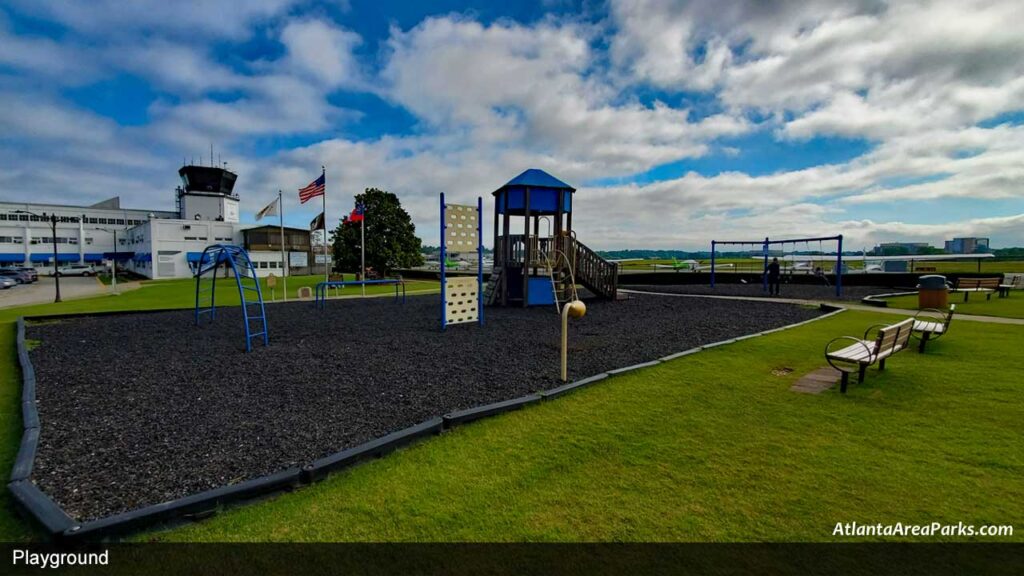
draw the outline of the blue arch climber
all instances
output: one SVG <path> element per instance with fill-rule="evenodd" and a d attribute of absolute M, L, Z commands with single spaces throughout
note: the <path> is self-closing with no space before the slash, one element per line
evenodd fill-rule
<path fill-rule="evenodd" d="M 195 275 L 196 281 L 195 322 L 198 327 L 204 314 L 209 314 L 211 321 L 216 318 L 216 291 L 217 271 L 222 263 L 231 268 L 239 293 L 244 323 L 246 352 L 252 351 L 252 339 L 262 337 L 264 346 L 269 344 L 264 304 L 260 284 L 253 265 L 246 251 L 241 246 L 216 244 L 205 247 L 197 267 Z M 203 288 L 203 278 L 207 274 L 209 279 L 208 287 Z"/>

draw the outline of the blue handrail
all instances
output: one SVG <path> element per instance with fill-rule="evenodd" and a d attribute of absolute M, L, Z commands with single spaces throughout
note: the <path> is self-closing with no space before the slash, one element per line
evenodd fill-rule
<path fill-rule="evenodd" d="M 406 289 L 404 280 L 398 279 L 378 279 L 376 280 L 331 281 L 318 282 L 315 287 L 315 304 L 317 308 L 324 308 L 326 303 L 327 295 L 327 289 L 331 287 L 359 286 L 374 285 L 395 285 L 395 296 L 394 301 L 397 302 L 399 295 L 399 286 L 401 290 L 402 303 L 404 304 L 406 300 Z"/>

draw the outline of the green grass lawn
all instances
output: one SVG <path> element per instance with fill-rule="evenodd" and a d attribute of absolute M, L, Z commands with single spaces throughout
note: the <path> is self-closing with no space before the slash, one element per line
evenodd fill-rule
<path fill-rule="evenodd" d="M 993 294 L 991 300 L 986 300 L 984 294 L 971 294 L 969 301 L 964 303 L 962 294 L 949 294 L 949 304 L 955 304 L 957 313 L 990 316 L 995 316 L 1013 318 L 1024 318 L 1024 291 L 1012 291 L 1010 296 L 1005 298 L 999 298 L 997 294 Z M 885 299 L 889 307 L 915 310 L 918 309 L 918 295 L 892 297 Z"/>
<path fill-rule="evenodd" d="M 194 306 L 194 281 L 190 279 L 144 281 L 140 288 L 124 292 L 119 296 L 109 295 L 15 308 L 0 309 L 0 424 L 0 473 L 8 474 L 17 452 L 21 434 L 20 391 L 20 371 L 17 364 L 15 341 L 15 322 L 18 316 L 106 311 L 190 308 Z M 30 529 L 15 516 L 7 491 L 3 489 L 0 493 L 0 541 L 22 540 L 31 537 Z M 218 279 L 218 305 L 230 306 L 239 304 L 238 292 L 231 279 Z M 323 276 L 310 276 L 289 277 L 288 291 L 293 299 L 299 287 L 315 285 Z M 438 291 L 439 282 L 426 280 L 408 280 L 407 291 Z M 367 294 L 392 294 L 394 286 L 368 286 Z M 341 292 L 342 295 L 359 295 L 359 287 L 350 287 Z M 270 293 L 265 291 L 265 300 L 270 301 Z M 264 278 L 262 289 L 267 291 Z M 283 296 L 278 288 L 278 297 Z"/>
<path fill-rule="evenodd" d="M 192 541 L 635 541 L 831 540 L 836 522 L 1007 524 L 1024 519 L 1024 452 L 1020 448 L 1024 417 L 1018 380 L 1005 363 L 1024 341 L 1024 327 L 964 322 L 922 356 L 910 351 L 892 358 L 883 374 L 872 369 L 865 385 L 852 385 L 846 397 L 834 391 L 815 396 L 787 390 L 800 375 L 824 364 L 819 351 L 831 336 L 862 333 L 863 327 L 892 317 L 847 311 L 837 317 L 796 329 L 715 349 L 607 381 L 558 400 L 464 427 L 339 474 L 317 485 L 253 505 L 234 508 L 212 519 L 171 531 L 140 535 L 139 540 Z M 775 376 L 774 368 L 793 368 L 790 375 Z M 1011 539 L 1024 542 L 1021 530 Z"/>
<path fill-rule="evenodd" d="M 928 262 L 920 263 L 915 266 L 916 268 L 925 267 L 931 267 L 935 268 L 934 272 L 926 272 L 939 274 L 950 273 L 990 273 L 994 275 L 1009 272 L 1024 272 L 1024 261 L 1015 260 L 1001 261 L 989 260 L 981 260 L 980 271 L 977 261 L 963 260 L 965 261 L 950 261 Z"/>
<path fill-rule="evenodd" d="M 891 359 L 884 374 L 872 369 L 865 385 L 852 385 L 846 397 L 832 391 L 814 397 L 787 390 L 801 374 L 823 365 L 821 349 L 832 336 L 860 334 L 868 324 L 893 321 L 890 315 L 846 311 L 836 317 L 785 332 L 721 347 L 617 378 L 548 403 L 470 425 L 330 477 L 322 483 L 255 504 L 233 508 L 207 521 L 173 530 L 139 535 L 137 540 L 200 541 L 322 541 L 829 540 L 836 522 L 1006 524 L 1024 519 L 1024 451 L 1019 450 L 1024 421 L 1018 378 L 1006 364 L 1024 341 L 1024 327 L 963 322 L 922 356 L 909 351 Z M 21 435 L 13 319 L 20 313 L 190 305 L 192 296 L 158 282 L 125 295 L 0 311 L 0 363 L 0 469 L 9 471 Z M 0 511 L 0 540 L 31 540 L 32 530 L 15 515 L 5 490 Z M 773 376 L 773 369 L 792 368 L 790 375 Z"/>

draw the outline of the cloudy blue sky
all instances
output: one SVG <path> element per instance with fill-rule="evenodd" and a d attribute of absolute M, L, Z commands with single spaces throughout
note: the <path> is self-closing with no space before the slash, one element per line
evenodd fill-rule
<path fill-rule="evenodd" d="M 0 199 L 87 203 L 118 194 L 128 206 L 170 209 L 181 159 L 208 155 L 210 144 L 240 177 L 238 187 L 246 220 L 284 188 L 289 221 L 304 226 L 317 209 L 299 205 L 294 191 L 328 167 L 329 212 L 338 219 L 359 190 L 373 185 L 399 193 L 428 244 L 436 236 L 438 191 L 466 204 L 529 167 L 543 168 L 579 188 L 574 223 L 582 240 L 598 248 L 701 248 L 713 239 L 844 233 L 855 247 L 896 239 L 935 242 L 956 235 L 989 235 L 998 246 L 1024 243 L 1024 2 L 967 0 L 826 2 L 645 0 L 502 2 L 151 0 L 6 0 L 0 8 Z"/>

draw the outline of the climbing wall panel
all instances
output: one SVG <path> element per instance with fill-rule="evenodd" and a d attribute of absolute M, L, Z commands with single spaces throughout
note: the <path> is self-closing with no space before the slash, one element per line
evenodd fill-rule
<path fill-rule="evenodd" d="M 444 291 L 446 323 L 452 324 L 476 322 L 479 316 L 479 286 L 477 277 L 450 277 L 446 280 Z"/>
<path fill-rule="evenodd" d="M 477 205 L 445 204 L 445 240 L 447 252 L 471 252 L 476 251 L 479 244 L 478 231 L 478 221 L 479 217 Z"/>

